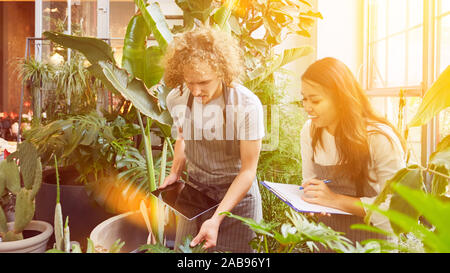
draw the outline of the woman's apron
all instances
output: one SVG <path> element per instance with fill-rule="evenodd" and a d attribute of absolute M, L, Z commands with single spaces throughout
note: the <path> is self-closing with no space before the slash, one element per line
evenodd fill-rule
<path fill-rule="evenodd" d="M 346 177 L 336 175 L 335 172 L 337 165 L 323 166 L 313 162 L 314 171 L 317 177 L 316 178 L 320 180 L 330 179 L 333 182 L 326 185 L 335 193 L 359 198 L 360 197 L 373 197 L 377 195 L 374 189 L 366 182 L 357 186 Z M 346 234 L 342 234 L 353 242 L 360 242 L 369 239 L 386 239 L 387 237 L 380 234 L 362 230 L 352 229 L 349 227 L 354 224 L 363 224 L 364 222 L 362 217 L 352 215 L 332 214 L 332 216 L 319 216 L 319 221 L 332 228 L 333 230 L 345 233 Z M 328 249 L 324 249 L 323 247 L 319 247 L 321 252 L 333 252 Z"/>
<path fill-rule="evenodd" d="M 231 184 L 240 171 L 241 166 L 239 141 L 234 137 L 230 140 L 208 140 L 203 137 L 197 141 L 191 134 L 190 138 L 185 138 L 185 153 L 187 165 L 188 179 L 186 182 L 219 202 L 222 200 Z M 254 252 L 248 243 L 257 235 L 240 221 L 226 216 L 219 227 L 217 243 L 216 247 L 207 250 L 211 251 L 242 253 Z M 258 222 L 262 220 L 262 204 L 256 176 L 250 189 L 243 199 L 235 207 L 230 213 L 244 217 L 253 219 Z M 177 217 L 177 229 L 175 243 L 176 247 L 183 243 L 187 235 L 192 235 L 193 238 L 197 235 L 203 222 L 208 219 L 214 214 L 215 210 L 211 211 L 202 215 L 191 221 L 186 220 L 182 217 Z M 223 95 L 225 103 L 225 107 L 232 102 L 236 103 L 237 95 L 235 89 L 225 88 Z M 223 131 L 225 135 L 227 123 L 235 126 L 234 118 L 230 119 L 225 117 L 225 109 L 224 111 L 224 126 Z M 195 128 L 193 120 L 186 116 L 186 122 L 190 122 L 192 134 L 196 130 L 203 130 L 200 128 Z M 192 109 L 193 96 L 190 93 L 187 105 L 188 109 Z"/>

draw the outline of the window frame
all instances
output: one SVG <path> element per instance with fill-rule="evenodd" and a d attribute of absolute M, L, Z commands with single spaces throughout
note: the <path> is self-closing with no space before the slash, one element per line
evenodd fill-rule
<path fill-rule="evenodd" d="M 439 57 L 439 53 L 440 34 L 437 28 L 438 24 L 438 20 L 450 14 L 450 12 L 436 14 L 440 9 L 439 0 L 423 0 L 423 30 L 422 34 L 423 48 L 423 64 L 422 80 L 420 86 L 401 86 L 385 88 L 369 88 L 370 71 L 371 67 L 370 59 L 372 56 L 372 44 L 377 41 L 371 41 L 372 30 L 371 25 L 373 18 L 371 18 L 370 2 L 373 0 L 364 0 L 364 32 L 363 69 L 362 85 L 364 89 L 369 97 L 398 97 L 402 89 L 405 97 L 418 97 L 423 98 L 424 94 L 438 77 L 437 73 L 439 69 L 440 61 L 437 57 Z M 421 128 L 422 135 L 421 138 L 421 151 L 420 160 L 422 165 L 426 166 L 429 156 L 434 152 L 439 139 L 439 117 L 435 117 Z M 407 33 L 413 27 L 409 27 L 403 31 Z M 387 35 L 386 39 L 392 35 Z M 406 66 L 408 61 L 406 58 Z"/>

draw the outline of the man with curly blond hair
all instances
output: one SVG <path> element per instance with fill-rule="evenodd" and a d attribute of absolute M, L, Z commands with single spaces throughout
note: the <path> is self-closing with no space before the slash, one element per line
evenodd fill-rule
<path fill-rule="evenodd" d="M 216 210 L 206 213 L 191 221 L 178 217 L 175 245 L 178 246 L 187 235 L 195 236 L 190 246 L 204 242 L 204 248 L 214 251 L 247 252 L 253 251 L 249 244 L 255 233 L 239 221 L 219 214 L 228 210 L 233 214 L 253 219 L 259 222 L 262 218 L 261 198 L 256 178 L 257 165 L 263 137 L 265 133 L 263 111 L 262 105 L 256 95 L 238 83 L 239 77 L 244 70 L 241 53 L 237 41 L 227 34 L 207 27 L 199 27 L 176 37 L 169 47 L 165 57 L 165 84 L 173 89 L 167 96 L 167 106 L 174 120 L 173 133 L 176 138 L 175 154 L 171 171 L 160 188 L 163 188 L 179 180 L 184 168 L 187 168 L 188 178 L 186 182 L 220 202 Z"/>

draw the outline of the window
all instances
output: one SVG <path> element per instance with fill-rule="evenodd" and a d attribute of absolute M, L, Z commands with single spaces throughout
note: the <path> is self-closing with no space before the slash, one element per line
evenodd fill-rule
<path fill-rule="evenodd" d="M 382 0 L 372 0 L 369 4 L 370 13 L 369 40 L 369 74 L 368 89 L 400 87 L 407 86 L 420 86 L 422 71 L 422 54 L 423 48 L 422 44 L 423 30 L 423 0 L 398 0 L 394 1 Z"/>
<path fill-rule="evenodd" d="M 395 125 L 401 124 L 403 128 L 416 112 L 424 92 L 429 86 L 447 67 L 450 63 L 450 0 L 366 0 L 366 24 L 367 33 L 366 38 L 364 86 L 374 106 L 378 110 Z M 435 144 L 442 138 L 450 133 L 450 109 L 441 112 L 434 124 L 439 124 L 431 130 L 422 130 L 422 128 L 412 128 L 409 133 L 408 144 L 413 151 L 418 162 L 424 163 L 431 153 Z M 403 111 L 403 121 L 399 123 L 398 118 L 400 90 L 403 90 L 406 97 L 406 105 Z M 432 29 L 424 29 L 429 25 Z M 426 58 L 431 58 L 425 64 Z"/>
<path fill-rule="evenodd" d="M 436 62 L 436 77 L 438 77 L 447 67 L 450 63 L 450 1 L 446 0 L 439 0 L 436 8 L 437 12 L 436 23 L 437 43 L 436 48 L 436 53 L 437 57 Z M 450 134 L 450 109 L 447 109 L 441 112 L 438 121 L 439 127 L 438 141 L 446 136 Z"/>

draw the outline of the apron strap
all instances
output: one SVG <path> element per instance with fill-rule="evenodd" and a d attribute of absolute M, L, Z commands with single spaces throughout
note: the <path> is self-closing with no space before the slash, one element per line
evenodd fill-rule
<path fill-rule="evenodd" d="M 230 91 L 230 87 L 226 86 L 225 82 L 222 82 L 223 94 L 224 104 L 225 106 L 223 110 L 223 119 L 224 125 L 223 136 L 224 141 L 226 141 L 226 153 L 228 156 L 231 155 L 232 147 L 235 143 L 235 139 L 236 133 L 234 129 L 233 131 L 234 135 L 232 140 L 227 140 L 226 138 L 227 118 L 226 111 L 228 103 L 228 98 Z M 187 103 L 187 109 L 188 107 L 190 113 L 192 113 L 192 109 L 193 103 L 194 98 L 191 92 L 189 90 L 189 95 Z M 185 114 L 185 118 L 187 118 L 187 115 L 188 111 L 186 111 Z M 234 127 L 234 122 L 233 125 Z"/>

